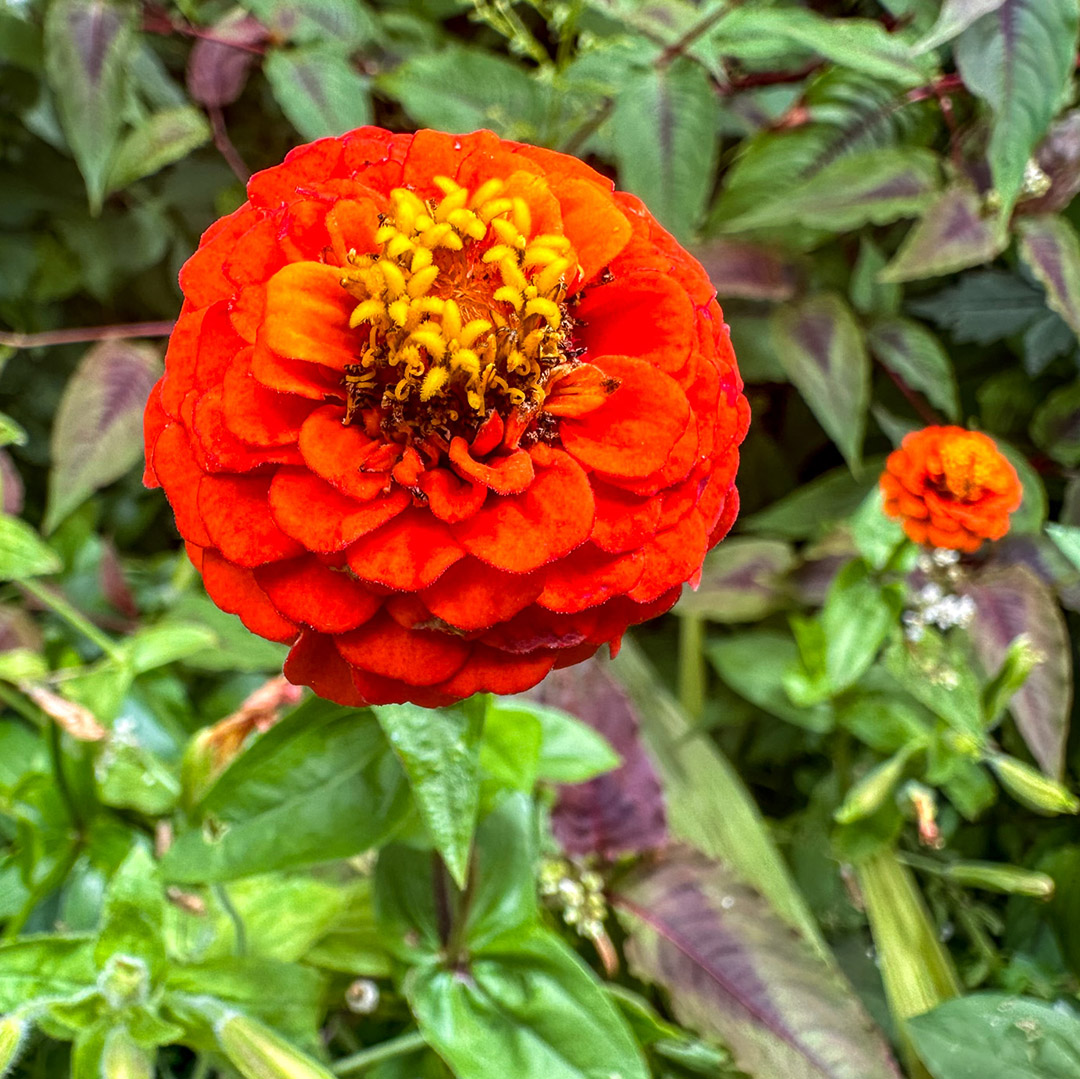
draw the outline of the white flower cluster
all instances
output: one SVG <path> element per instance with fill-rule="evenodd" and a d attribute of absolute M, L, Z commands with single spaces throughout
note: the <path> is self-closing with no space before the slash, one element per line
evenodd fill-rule
<path fill-rule="evenodd" d="M 603 894 L 604 880 L 595 870 L 581 868 L 562 858 L 548 858 L 542 862 L 539 877 L 539 888 L 541 895 L 551 900 L 559 909 L 564 922 L 568 925 L 573 926 L 580 935 L 596 941 L 605 935 L 604 922 L 606 915 L 606 902 Z"/>
<path fill-rule="evenodd" d="M 960 580 L 959 551 L 937 548 L 919 558 L 919 569 L 938 578 L 923 585 L 914 596 L 914 607 L 904 612 L 902 618 L 907 639 L 913 642 L 921 640 L 928 625 L 946 631 L 955 626 L 967 628 L 976 614 L 976 604 L 970 595 L 959 595 L 947 590 L 947 585 Z M 942 575 L 947 583 L 941 582 Z"/>

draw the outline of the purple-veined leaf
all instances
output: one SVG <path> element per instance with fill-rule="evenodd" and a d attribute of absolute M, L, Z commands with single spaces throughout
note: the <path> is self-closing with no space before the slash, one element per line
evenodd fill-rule
<path fill-rule="evenodd" d="M 1001 7 L 1005 0 L 944 0 L 937 20 L 926 37 L 919 42 L 915 48 L 916 53 L 922 53 L 938 47 L 956 37 L 979 18 Z"/>
<path fill-rule="evenodd" d="M 773 342 L 784 369 L 823 427 L 843 454 L 853 472 L 859 471 L 870 389 L 870 363 L 861 331 L 851 310 L 842 298 L 829 292 L 809 297 L 800 303 L 777 308 L 772 318 Z"/>
<path fill-rule="evenodd" d="M 1080 239 L 1073 228 L 1064 218 L 1055 216 L 1022 217 L 1019 224 L 1020 238 L 1019 249 L 1021 257 L 1046 290 L 1047 305 L 1063 318 L 1074 332 L 1080 336 Z"/>
<path fill-rule="evenodd" d="M 610 125 L 621 184 L 644 200 L 662 224 L 683 242 L 692 233 L 703 212 L 711 187 L 717 149 L 715 130 L 717 107 L 715 91 L 707 73 L 701 66 L 683 58 L 663 67 L 653 66 L 627 76 L 617 98 Z"/>
<path fill-rule="evenodd" d="M 1030 428 L 1033 441 L 1053 459 L 1070 468 L 1080 465 L 1080 382 L 1074 382 L 1059 387 L 1048 394 L 1036 412 Z"/>
<path fill-rule="evenodd" d="M 289 50 L 274 49 L 267 58 L 263 69 L 276 100 L 288 119 L 302 136 L 311 139 L 335 135 L 372 122 L 372 109 L 368 80 L 353 67 L 348 58 L 332 45 L 311 45 Z"/>
<path fill-rule="evenodd" d="M 45 26 L 45 57 L 48 80 L 53 91 L 60 122 L 86 184 L 91 210 L 96 213 L 100 208 L 106 190 L 107 178 L 121 127 L 134 9 L 100 0 L 61 0 L 49 6 Z"/>
<path fill-rule="evenodd" d="M 696 248 L 693 252 L 705 268 L 719 296 L 725 300 L 732 298 L 779 301 L 790 299 L 795 293 L 797 284 L 795 271 L 791 262 L 778 253 L 764 246 L 735 240 L 721 239 Z"/>
<path fill-rule="evenodd" d="M 929 401 L 954 421 L 959 418 L 959 402 L 955 378 L 950 360 L 938 338 L 919 322 L 899 317 L 877 319 L 868 330 L 868 345 L 874 356 L 911 388 L 925 394 Z"/>
<path fill-rule="evenodd" d="M 780 587 L 782 578 L 794 565 L 796 560 L 790 545 L 778 540 L 749 537 L 733 537 L 710 553 L 705 561 L 697 590 L 684 592 L 675 609 L 675 613 L 702 617 L 721 622 L 754 621 L 783 606 L 785 598 Z"/>
<path fill-rule="evenodd" d="M 202 113 L 193 106 L 186 105 L 155 112 L 132 131 L 121 144 L 110 168 L 107 187 L 109 191 L 118 190 L 179 160 L 211 138 L 211 129 Z"/>
<path fill-rule="evenodd" d="M 677 1018 L 690 1027 L 720 1037 L 731 1050 L 739 1067 L 750 1074 L 788 1079 L 898 1079 L 899 1073 L 881 1034 L 835 972 L 818 959 L 774 913 L 760 895 L 740 882 L 728 868 L 686 847 L 673 847 L 656 861 L 643 864 L 614 886 L 610 899 L 628 930 L 626 952 L 632 971 L 641 979 L 662 985 L 668 991 Z"/>
<path fill-rule="evenodd" d="M 551 673 L 529 696 L 536 701 L 571 713 L 597 730 L 618 753 L 623 763 L 616 769 L 581 784 L 562 785 L 551 817 L 553 832 L 567 854 L 598 854 L 607 858 L 661 847 L 667 840 L 666 810 L 660 783 L 640 739 L 637 715 L 623 687 L 610 675 L 607 663 L 595 659 Z"/>
<path fill-rule="evenodd" d="M 992 176 L 1006 213 L 1011 210 L 1022 190 L 1027 164 L 1036 145 L 1046 132 L 1060 104 L 1074 66 L 1080 20 L 1080 10 L 1074 0 L 1003 0 L 1002 4 L 972 23 L 954 44 L 954 59 L 966 87 L 990 106 L 994 118 L 987 152 Z"/>
<path fill-rule="evenodd" d="M 1080 529 L 1051 523 L 1046 526 L 1046 534 L 1009 535 L 995 545 L 991 558 L 986 564 L 993 567 L 1002 567 L 1020 564 L 1028 568 L 1057 593 L 1058 600 L 1066 609 L 1080 612 L 1080 548 Z M 1076 558 L 1069 551 L 1070 540 L 1075 546 Z"/>
<path fill-rule="evenodd" d="M 22 511 L 24 500 L 24 486 L 20 475 L 10 455 L 6 450 L 0 449 L 0 509 L 3 513 L 17 517 Z"/>
<path fill-rule="evenodd" d="M 927 150 L 884 146 L 843 156 L 779 195 L 721 224 L 724 233 L 799 225 L 839 232 L 858 228 L 867 223 L 886 224 L 902 217 L 912 217 L 922 213 L 933 199 L 939 184 L 940 169 L 936 155 Z"/>
<path fill-rule="evenodd" d="M 66 384 L 53 426 L 51 439 L 52 465 L 44 529 L 47 533 L 94 491 L 118 479 L 142 457 L 142 415 L 149 393 L 160 373 L 161 359 L 153 347 L 124 340 L 106 340 L 89 349 Z"/>
<path fill-rule="evenodd" d="M 1049 776 L 1062 776 L 1072 696 L 1071 650 L 1063 617 L 1052 591 L 1027 567 L 1016 565 L 982 573 L 965 589 L 975 601 L 977 612 L 970 631 L 979 659 L 989 674 L 996 672 L 1012 642 L 1023 633 L 1042 658 L 1008 705 L 1019 730 L 1034 758 Z"/>
<path fill-rule="evenodd" d="M 1008 238 L 1000 219 L 984 214 L 981 199 L 974 189 L 964 184 L 957 184 L 944 192 L 929 208 L 908 234 L 897 253 L 879 276 L 883 282 L 897 283 L 953 273 L 964 268 L 989 262 L 1007 246 Z"/>
<path fill-rule="evenodd" d="M 256 58 L 256 49 L 269 39 L 269 31 L 258 21 L 240 10 L 227 15 L 212 27 L 214 40 L 201 39 L 196 42 L 189 56 L 186 75 L 187 88 L 193 100 L 206 107 L 223 107 L 236 101 L 243 91 L 252 64 Z"/>
<path fill-rule="evenodd" d="M 1055 213 L 1065 209 L 1080 190 L 1080 110 L 1074 109 L 1064 114 L 1052 124 L 1047 135 L 1036 150 L 1036 162 L 1050 181 L 1050 189 L 1040 196 L 1023 198 L 1018 208 L 1019 213 L 1026 214 Z"/>

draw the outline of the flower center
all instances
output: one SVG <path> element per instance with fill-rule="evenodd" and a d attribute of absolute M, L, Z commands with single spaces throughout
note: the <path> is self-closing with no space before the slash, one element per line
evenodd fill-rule
<path fill-rule="evenodd" d="M 941 482 L 946 492 L 961 500 L 975 500 L 986 486 L 994 469 L 994 462 L 979 440 L 958 436 L 947 441 L 939 450 L 943 472 Z"/>
<path fill-rule="evenodd" d="M 434 178 L 444 198 L 426 202 L 403 188 L 391 191 L 391 211 L 380 216 L 377 255 L 349 253 L 341 284 L 358 302 L 349 322 L 367 341 L 360 362 L 345 368 L 346 424 L 365 409 L 379 408 L 387 435 L 408 440 L 438 434 L 446 437 L 476 430 L 490 410 L 535 412 L 544 402 L 546 375 L 569 356 L 571 320 L 565 307 L 567 280 L 576 270 L 577 260 L 566 236 L 532 233 L 531 209 L 523 198 L 507 194 L 503 180 L 491 179 L 472 192 L 446 177 Z"/>

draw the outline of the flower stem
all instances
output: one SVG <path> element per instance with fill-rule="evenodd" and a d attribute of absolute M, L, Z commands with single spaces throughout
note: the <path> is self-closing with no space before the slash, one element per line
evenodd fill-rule
<path fill-rule="evenodd" d="M 112 660 L 123 661 L 124 653 L 120 646 L 82 614 L 62 596 L 47 589 L 34 580 L 25 580 L 20 583 L 20 587 L 93 643 Z"/>
<path fill-rule="evenodd" d="M 163 321 L 119 324 L 91 327 L 80 327 L 33 333 L 24 333 L 0 331 L 0 346 L 21 349 L 96 341 L 114 338 L 121 339 L 169 336 L 174 326 L 174 321 Z"/>
<path fill-rule="evenodd" d="M 346 1076 L 357 1074 L 376 1064 L 410 1054 L 423 1049 L 427 1043 L 418 1030 L 404 1034 L 341 1059 L 333 1065 L 333 1070 L 337 1075 Z"/>
<path fill-rule="evenodd" d="M 696 723 L 703 718 L 706 694 L 705 689 L 707 679 L 703 649 L 704 637 L 704 620 L 694 615 L 684 615 L 679 620 L 679 697 L 681 705 L 689 718 Z"/>

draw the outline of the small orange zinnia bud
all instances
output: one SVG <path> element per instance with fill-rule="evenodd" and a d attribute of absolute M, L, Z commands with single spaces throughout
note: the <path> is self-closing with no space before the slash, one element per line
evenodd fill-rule
<path fill-rule="evenodd" d="M 954 426 L 931 426 L 904 436 L 900 447 L 889 456 L 880 480 L 886 514 L 900 520 L 908 537 L 917 543 L 969 552 L 976 550 L 984 540 L 998 540 L 1008 532 L 1009 514 L 1019 506 L 1023 492 L 1016 471 L 989 436 Z"/>
<path fill-rule="evenodd" d="M 724 320 L 705 270 L 664 232 L 639 201 L 572 157 L 496 138 L 492 133 L 398 135 L 370 127 L 294 149 L 282 165 L 254 175 L 243 207 L 212 226 L 179 276 L 185 299 L 145 421 L 148 483 L 163 487 L 210 597 L 259 635 L 293 645 L 284 674 L 341 704 L 448 703 L 479 691 L 514 693 L 620 639 L 626 627 L 668 610 L 737 515 L 734 479 L 749 413 Z"/>

